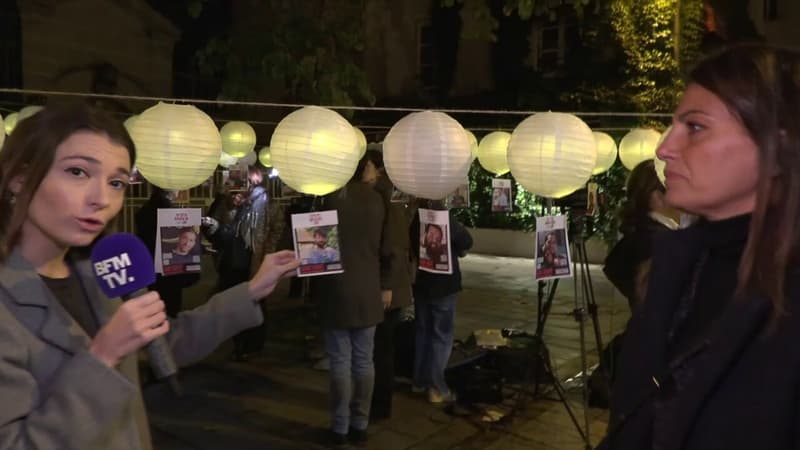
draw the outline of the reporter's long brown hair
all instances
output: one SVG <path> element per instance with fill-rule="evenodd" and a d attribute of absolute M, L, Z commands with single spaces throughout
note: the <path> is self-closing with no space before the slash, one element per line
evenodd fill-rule
<path fill-rule="evenodd" d="M 132 166 L 135 161 L 135 145 L 121 122 L 114 118 L 83 103 L 66 103 L 62 104 L 49 105 L 34 115 L 19 122 L 14 130 L 7 138 L 0 152 L 0 262 L 4 261 L 18 243 L 21 228 L 27 217 L 29 204 L 42 181 L 52 166 L 57 148 L 74 133 L 80 131 L 89 131 L 106 135 L 110 140 L 127 148 Z"/>
<path fill-rule="evenodd" d="M 773 304 L 773 317 L 777 318 L 786 312 L 786 285 L 788 272 L 798 260 L 800 237 L 800 55 L 797 51 L 754 44 L 729 48 L 700 62 L 689 74 L 690 81 L 714 93 L 741 122 L 758 148 L 759 157 L 757 170 L 759 174 L 756 205 L 752 215 L 748 239 L 739 267 L 737 293 L 765 297 Z"/>

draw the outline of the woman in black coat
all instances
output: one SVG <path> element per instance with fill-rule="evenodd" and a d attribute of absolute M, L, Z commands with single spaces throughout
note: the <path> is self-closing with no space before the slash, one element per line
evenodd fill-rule
<path fill-rule="evenodd" d="M 703 61 L 690 74 L 690 82 L 674 115 L 672 131 L 656 152 L 666 163 L 666 201 L 703 219 L 688 229 L 663 234 L 655 243 L 646 299 L 631 319 L 622 349 L 621 364 L 611 397 L 611 419 L 607 437 L 599 448 L 632 450 L 793 449 L 800 447 L 800 293 L 798 286 L 800 247 L 800 53 L 757 45 L 730 48 Z"/>
<path fill-rule="evenodd" d="M 668 207 L 664 200 L 665 190 L 656 173 L 653 160 L 647 160 L 637 165 L 630 174 L 626 186 L 627 197 L 620 213 L 622 239 L 613 247 L 605 261 L 604 272 L 609 281 L 625 296 L 632 310 L 637 302 L 637 282 L 652 255 L 652 243 L 655 235 L 661 232 L 678 229 L 678 224 L 674 217 L 678 215 L 673 209 Z"/>

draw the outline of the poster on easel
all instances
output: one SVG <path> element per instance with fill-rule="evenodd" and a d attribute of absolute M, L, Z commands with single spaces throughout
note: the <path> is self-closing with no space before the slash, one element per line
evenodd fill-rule
<path fill-rule="evenodd" d="M 298 277 L 307 277 L 343 273 L 338 235 L 338 214 L 335 210 L 296 214 L 291 216 L 295 253 L 301 263 L 297 270 Z"/>
<path fill-rule="evenodd" d="M 158 208 L 157 213 L 157 222 L 155 256 L 155 271 L 166 276 L 188 273 L 201 273 L 201 258 L 203 249 L 200 238 L 201 208 Z"/>
<path fill-rule="evenodd" d="M 511 180 L 507 179 L 492 179 L 492 212 L 511 212 L 513 208 Z"/>
<path fill-rule="evenodd" d="M 458 209 L 469 208 L 470 202 L 469 180 L 467 177 L 463 183 L 459 185 L 455 191 L 446 198 L 446 207 L 450 209 Z"/>
<path fill-rule="evenodd" d="M 449 212 L 445 210 L 419 209 L 420 228 L 419 259 L 418 269 L 426 272 L 440 274 L 452 274 L 452 254 L 450 244 L 450 221 Z"/>
<path fill-rule="evenodd" d="M 586 217 L 595 217 L 598 213 L 598 184 L 590 181 L 587 185 L 587 198 Z"/>
<path fill-rule="evenodd" d="M 535 280 L 547 280 L 561 278 L 568 278 L 572 276 L 572 268 L 570 250 L 566 225 L 566 216 L 562 215 L 537 217 L 536 221 L 535 274 Z"/>

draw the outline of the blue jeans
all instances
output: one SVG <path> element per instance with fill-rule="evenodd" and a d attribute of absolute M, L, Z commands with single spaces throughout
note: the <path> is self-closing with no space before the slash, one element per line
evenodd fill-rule
<path fill-rule="evenodd" d="M 365 430 L 368 424 L 370 408 L 375 376 L 373 360 L 375 326 L 365 328 L 343 329 L 328 329 L 324 332 L 326 350 L 330 360 L 330 390 L 331 428 L 334 432 L 347 435 L 349 428 Z"/>
<path fill-rule="evenodd" d="M 445 396 L 450 392 L 445 380 L 445 372 L 452 350 L 454 335 L 454 322 L 456 294 L 436 299 L 416 298 L 414 303 L 416 327 L 415 352 L 415 359 L 413 379 L 415 386 L 433 388 Z"/>

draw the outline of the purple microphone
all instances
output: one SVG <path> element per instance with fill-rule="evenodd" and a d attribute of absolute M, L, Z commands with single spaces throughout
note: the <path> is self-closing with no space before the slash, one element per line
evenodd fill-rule
<path fill-rule="evenodd" d="M 143 242 L 137 237 L 131 234 L 120 233 L 108 236 L 98 241 L 92 250 L 91 258 L 95 275 L 102 290 L 109 298 L 124 297 L 136 297 L 145 293 L 147 287 L 154 283 L 156 278 L 153 258 Z"/>
<path fill-rule="evenodd" d="M 91 258 L 94 273 L 99 284 L 104 293 L 110 298 L 120 297 L 125 300 L 147 294 L 147 287 L 154 283 L 156 279 L 153 258 L 144 243 L 137 237 L 131 234 L 123 233 L 117 233 L 106 237 L 97 242 L 92 249 Z M 168 380 L 176 394 L 180 394 L 181 389 L 175 376 L 178 370 L 166 341 L 162 336 L 149 343 L 147 347 L 150 358 L 150 363 L 157 378 Z"/>

